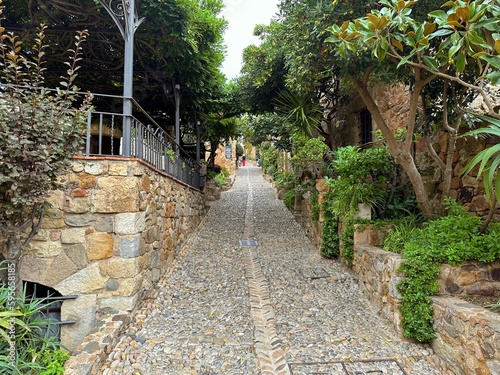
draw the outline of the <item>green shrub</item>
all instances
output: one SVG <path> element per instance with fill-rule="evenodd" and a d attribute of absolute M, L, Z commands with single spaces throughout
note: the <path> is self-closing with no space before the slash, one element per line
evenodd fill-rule
<path fill-rule="evenodd" d="M 293 210 L 295 203 L 295 188 L 290 190 L 289 190 L 285 193 L 283 201 L 285 205 L 289 210 Z"/>
<path fill-rule="evenodd" d="M 223 164 L 221 167 L 221 172 L 225 178 L 229 177 L 230 175 L 230 173 L 228 169 Z"/>
<path fill-rule="evenodd" d="M 315 224 L 317 224 L 319 219 L 320 210 L 320 206 L 318 201 L 319 195 L 319 191 L 315 190 L 311 193 L 310 198 L 311 213 L 310 211 L 311 217 L 311 221 Z"/>
<path fill-rule="evenodd" d="M 46 350 L 39 353 L 39 360 L 42 365 L 44 369 L 39 375 L 63 375 L 65 371 L 64 364 L 69 357 L 70 357 L 68 353 L 60 349 L 52 350 Z"/>
<path fill-rule="evenodd" d="M 262 166 L 264 173 L 271 175 L 277 171 L 277 152 L 270 142 L 263 142 L 261 145 L 261 156 L 262 156 L 261 160 Z"/>
<path fill-rule="evenodd" d="M 214 179 L 216 183 L 218 186 L 222 186 L 226 184 L 226 179 L 223 173 L 222 172 L 216 175 L 215 175 Z"/>
<path fill-rule="evenodd" d="M 445 199 L 445 204 L 449 211 L 449 215 L 427 223 L 420 229 L 416 229 L 412 235 L 410 241 L 405 244 L 403 254 L 404 262 L 399 270 L 404 273 L 404 279 L 398 286 L 402 299 L 399 308 L 402 315 L 403 331 L 404 336 L 424 342 L 434 338 L 432 302 L 430 296 L 436 293 L 439 288 L 437 279 L 440 271 L 440 263 L 446 263 L 452 265 L 458 265 L 470 260 L 476 260 L 487 263 L 500 259 L 500 224 L 491 225 L 488 232 L 484 234 L 480 234 L 481 219 L 466 212 L 464 208 L 457 203 L 449 199 Z"/>
<path fill-rule="evenodd" d="M 358 146 L 348 146 L 338 149 L 334 154 L 335 158 L 332 162 L 332 168 L 337 177 L 331 178 L 326 177 L 326 184 L 331 188 L 331 193 L 334 197 L 333 203 L 335 212 L 342 217 L 347 216 L 353 216 L 358 210 L 358 205 L 361 203 L 369 204 L 371 208 L 385 206 L 389 192 L 387 188 L 387 179 L 386 175 L 393 167 L 387 147 L 370 148 L 362 151 Z"/>
<path fill-rule="evenodd" d="M 25 302 L 26 294 L 24 294 L 16 300 L 16 307 L 12 311 L 8 305 L 10 293 L 7 287 L 0 285 L 0 334 L 1 338 L 0 343 L 0 373 L 31 375 L 38 374 L 48 375 L 64 373 L 62 367 L 65 360 L 69 356 L 62 351 L 60 343 L 46 333 L 52 321 L 44 317 L 41 311 L 45 308 L 47 303 L 43 299 Z M 9 340 L 8 333 L 12 322 L 15 328 L 15 335 L 14 339 L 16 359 L 14 366 L 9 363 Z M 47 369 L 52 362 L 53 364 L 51 372 Z"/>
<path fill-rule="evenodd" d="M 308 139 L 304 144 L 291 159 L 292 165 L 301 172 L 306 170 L 313 172 L 314 175 L 322 175 L 323 162 L 330 149 L 325 143 L 324 138 L 319 137 Z"/>
<path fill-rule="evenodd" d="M 279 172 L 275 172 L 272 177 L 277 187 L 294 187 L 298 184 L 298 179 L 296 175 L 291 172 L 281 171 Z"/>
<path fill-rule="evenodd" d="M 339 221 L 338 216 L 333 209 L 333 196 L 329 193 L 325 195 L 325 199 L 323 203 L 323 211 L 324 219 L 322 231 L 322 237 L 321 254 L 328 258 L 335 258 L 339 256 L 340 252 L 340 239 L 338 233 L 339 227 L 338 229 Z"/>
<path fill-rule="evenodd" d="M 416 232 L 418 228 L 418 222 L 412 217 L 410 218 L 404 219 L 394 223 L 394 227 L 390 229 L 387 235 L 384 240 L 383 245 L 383 249 L 389 251 L 396 253 L 402 253 L 404 248 L 405 244 L 411 241 L 415 236 Z"/>

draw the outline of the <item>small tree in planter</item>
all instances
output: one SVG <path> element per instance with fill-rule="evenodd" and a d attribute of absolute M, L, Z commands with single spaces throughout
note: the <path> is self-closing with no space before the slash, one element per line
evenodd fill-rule
<path fill-rule="evenodd" d="M 22 53 L 22 43 L 18 37 L 0 27 L 0 84 L 2 88 L 0 95 L 0 182 L 0 211 L 1 251 L 6 259 L 15 265 L 17 291 L 21 293 L 22 285 L 17 264 L 23 251 L 40 228 L 44 214 L 49 206 L 47 200 L 49 192 L 62 186 L 61 176 L 69 170 L 72 157 L 81 150 L 90 97 L 82 99 L 78 97 L 77 88 L 74 84 L 78 68 L 77 64 L 80 59 L 81 45 L 87 37 L 87 31 L 76 32 L 74 49 L 68 50 L 67 74 L 61 78 L 61 87 L 52 93 L 44 87 L 44 26 L 40 26 L 33 50 Z"/>

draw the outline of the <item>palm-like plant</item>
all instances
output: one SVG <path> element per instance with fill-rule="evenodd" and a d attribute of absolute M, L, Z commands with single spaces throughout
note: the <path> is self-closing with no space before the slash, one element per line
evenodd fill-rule
<path fill-rule="evenodd" d="M 320 104 L 313 95 L 295 93 L 287 90 L 281 92 L 275 102 L 277 112 L 284 117 L 291 127 L 291 133 L 303 135 L 311 137 L 314 129 L 317 129 L 321 121 L 322 109 Z"/>
<path fill-rule="evenodd" d="M 490 147 L 485 149 L 472 158 L 469 162 L 463 169 L 461 173 L 463 175 L 467 174 L 475 167 L 479 164 L 477 176 L 478 178 L 483 174 L 483 183 L 486 195 L 491 207 L 490 213 L 483 223 L 481 232 L 485 231 L 494 214 L 497 203 L 500 199 L 500 175 L 499 171 L 500 161 L 500 142 Z M 491 117 L 480 115 L 475 115 L 480 119 L 489 123 L 486 127 L 475 129 L 463 135 L 466 136 L 483 137 L 494 136 L 500 137 L 500 120 Z"/>

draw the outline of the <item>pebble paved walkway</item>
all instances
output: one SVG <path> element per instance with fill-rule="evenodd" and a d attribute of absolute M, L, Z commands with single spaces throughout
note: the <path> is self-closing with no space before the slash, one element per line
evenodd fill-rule
<path fill-rule="evenodd" d="M 235 183 L 210 210 L 201 226 L 179 253 L 172 269 L 162 278 L 150 300 L 146 301 L 101 370 L 100 374 L 181 375 L 302 375 L 310 374 L 349 375 L 401 374 L 406 375 L 436 375 L 441 374 L 433 364 L 432 350 L 400 339 L 388 323 L 376 314 L 360 291 L 354 278 L 337 262 L 320 257 L 292 215 L 276 197 L 275 189 L 262 178 L 260 168 L 246 167 L 238 169 Z"/>

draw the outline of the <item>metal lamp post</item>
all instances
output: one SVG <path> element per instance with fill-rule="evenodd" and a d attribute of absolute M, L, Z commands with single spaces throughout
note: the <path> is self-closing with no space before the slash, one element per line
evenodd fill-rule
<path fill-rule="evenodd" d="M 123 156 L 131 156 L 131 135 L 132 113 L 133 81 L 134 36 L 136 30 L 144 20 L 144 18 L 139 19 L 135 5 L 135 0 L 98 0 L 110 15 L 116 24 L 124 40 L 124 64 L 123 115 L 123 128 L 122 132 L 123 138 Z"/>
<path fill-rule="evenodd" d="M 180 153 L 180 149 L 179 148 L 181 143 L 180 134 L 180 103 L 181 95 L 180 91 L 181 87 L 180 84 L 175 84 L 174 88 L 175 110 L 175 141 L 177 145 L 176 150 L 177 155 L 181 154 Z"/>

